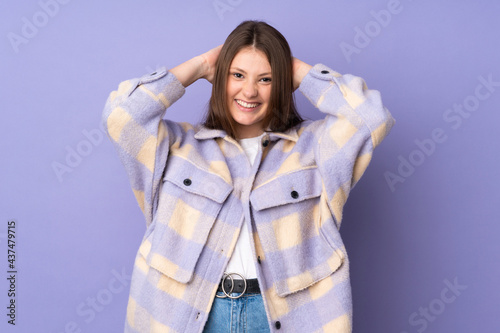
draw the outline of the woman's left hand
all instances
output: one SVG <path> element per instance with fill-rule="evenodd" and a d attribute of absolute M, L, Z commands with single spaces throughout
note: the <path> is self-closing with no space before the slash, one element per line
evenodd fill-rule
<path fill-rule="evenodd" d="M 301 83 L 303 78 L 305 77 L 312 67 L 312 66 L 294 57 L 293 58 L 293 78 L 294 90 L 295 90 L 299 87 Z"/>
<path fill-rule="evenodd" d="M 201 76 L 211 83 L 212 83 L 214 77 L 215 71 L 215 65 L 223 45 L 220 45 L 206 52 L 200 56 L 202 60 L 202 67 L 203 67 Z"/>

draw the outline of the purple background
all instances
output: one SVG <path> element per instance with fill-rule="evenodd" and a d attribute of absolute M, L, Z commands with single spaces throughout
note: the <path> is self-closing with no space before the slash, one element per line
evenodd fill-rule
<path fill-rule="evenodd" d="M 354 308 L 354 332 L 494 332 L 500 324 L 500 267 L 498 165 L 500 87 L 479 88 L 484 100 L 473 106 L 479 76 L 500 83 L 499 2 L 402 0 L 390 18 L 379 24 L 371 11 L 394 10 L 394 1 L 261 1 L 238 0 L 196 1 L 115 1 L 101 2 L 69 1 L 54 8 L 55 0 L 6 1 L 0 2 L 1 99 L 2 103 L 0 184 L 0 332 L 122 332 L 130 282 L 114 276 L 131 273 L 135 255 L 146 226 L 117 155 L 99 128 L 101 113 L 107 96 L 123 80 L 139 76 L 162 66 L 172 67 L 223 42 L 228 33 L 243 19 L 264 19 L 287 37 L 295 56 L 311 64 L 323 63 L 340 72 L 363 76 L 370 87 L 381 91 L 385 104 L 398 122 L 391 133 L 377 150 L 370 167 L 347 201 L 341 231 L 350 257 Z M 171 120 L 198 122 L 210 94 L 210 83 L 197 81 L 168 113 Z M 16 327 L 7 324 L 7 222 L 16 219 L 17 307 Z M 424 156 L 414 140 L 428 141 L 438 127 L 446 139 Z M 391 188 L 384 175 L 389 171 L 397 176 L 401 158 L 419 163 L 413 170 L 401 170 L 400 181 Z M 474 111 L 459 120 L 445 120 L 454 104 L 470 103 Z M 302 114 L 314 120 L 321 116 L 299 92 L 296 99 Z M 346 56 L 340 46 L 358 46 L 357 53 Z M 58 177 L 53 166 L 58 163 L 68 169 Z M 446 285 L 456 283 L 467 288 L 452 292 Z M 10 41 L 14 35 L 25 41 L 17 46 Z M 72 151 L 80 154 L 80 159 L 67 160 Z M 359 31 L 366 31 L 370 40 L 361 40 Z M 225 11 L 214 8 L 225 4 Z M 92 141 L 84 134 L 93 133 Z"/>

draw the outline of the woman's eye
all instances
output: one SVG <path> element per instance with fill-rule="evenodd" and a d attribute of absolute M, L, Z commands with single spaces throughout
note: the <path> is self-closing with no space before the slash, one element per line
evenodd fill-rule
<path fill-rule="evenodd" d="M 273 80 L 270 78 L 262 78 L 261 80 L 264 82 L 269 83 Z"/>
<path fill-rule="evenodd" d="M 236 78 L 241 78 L 244 76 L 242 74 L 238 73 L 233 73 L 233 76 Z"/>

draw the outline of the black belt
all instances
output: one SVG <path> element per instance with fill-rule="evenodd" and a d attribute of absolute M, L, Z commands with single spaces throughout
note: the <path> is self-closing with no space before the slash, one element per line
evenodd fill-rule
<path fill-rule="evenodd" d="M 238 298 L 246 294 L 260 294 L 260 290 L 258 282 L 258 279 L 245 279 L 240 274 L 234 273 L 225 274 L 219 285 L 217 291 L 222 292 L 226 295 L 218 296 L 216 297 L 223 298 L 227 297 L 232 298 Z M 233 276 L 238 276 L 244 279 L 235 279 L 234 280 Z M 234 293 L 240 294 L 233 297 L 229 294 Z"/>

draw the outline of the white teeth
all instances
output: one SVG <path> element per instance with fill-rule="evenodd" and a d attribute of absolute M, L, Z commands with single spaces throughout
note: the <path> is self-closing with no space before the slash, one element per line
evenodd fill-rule
<path fill-rule="evenodd" d="M 260 104 L 258 103 L 247 103 L 243 101 L 239 100 L 236 100 L 237 103 L 242 106 L 246 108 L 254 108 L 258 106 Z"/>

